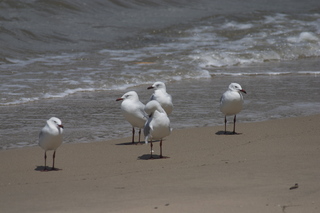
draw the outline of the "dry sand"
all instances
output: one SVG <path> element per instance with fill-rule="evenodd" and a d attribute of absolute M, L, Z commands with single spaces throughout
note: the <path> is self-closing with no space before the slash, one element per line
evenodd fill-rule
<path fill-rule="evenodd" d="M 0 151 L 0 212 L 114 212 L 186 212 L 267 213 L 320 212 L 320 133 L 319 129 L 320 115 L 274 120 L 256 123 L 238 123 L 237 131 L 243 133 L 238 135 L 221 135 L 222 126 L 196 128 L 176 130 L 164 141 L 163 151 L 166 159 L 147 160 L 150 154 L 148 145 L 128 145 L 131 138 L 84 144 L 64 144 L 57 150 L 56 165 L 61 171 L 41 172 L 43 164 L 43 150 L 39 147 Z M 155 155 L 159 154 L 159 142 L 154 143 Z M 49 153 L 48 165 L 51 165 L 52 152 Z M 296 189 L 288 189 L 296 183 L 300 186 Z M 231 125 L 227 128 L 232 129 Z"/>

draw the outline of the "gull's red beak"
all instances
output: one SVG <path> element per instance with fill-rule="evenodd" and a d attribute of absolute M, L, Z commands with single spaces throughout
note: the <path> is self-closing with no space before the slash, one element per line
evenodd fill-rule
<path fill-rule="evenodd" d="M 153 89 L 155 87 L 152 86 L 150 86 L 146 89 Z"/>
<path fill-rule="evenodd" d="M 248 93 L 246 91 L 242 89 L 243 90 L 239 90 L 242 92 L 246 94 Z"/>
<path fill-rule="evenodd" d="M 120 101 L 124 99 L 123 98 L 120 98 L 116 99 L 116 101 Z"/>

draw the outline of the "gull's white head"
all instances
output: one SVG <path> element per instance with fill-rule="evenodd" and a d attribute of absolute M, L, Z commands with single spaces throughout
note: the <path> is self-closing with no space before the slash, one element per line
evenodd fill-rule
<path fill-rule="evenodd" d="M 138 94 L 134 91 L 130 91 L 126 93 L 120 98 L 116 99 L 116 101 L 127 100 L 139 100 Z"/>
<path fill-rule="evenodd" d="M 59 130 L 64 128 L 60 119 L 55 117 L 51 117 L 47 122 L 51 125 L 55 125 Z"/>
<path fill-rule="evenodd" d="M 242 89 L 241 85 L 237 83 L 232 83 L 230 84 L 228 89 L 232 91 L 242 92 L 246 94 L 246 91 Z"/>
<path fill-rule="evenodd" d="M 151 86 L 146 89 L 155 89 L 156 90 L 161 89 L 166 90 L 166 87 L 164 83 L 159 81 L 157 82 L 156 82 Z"/>

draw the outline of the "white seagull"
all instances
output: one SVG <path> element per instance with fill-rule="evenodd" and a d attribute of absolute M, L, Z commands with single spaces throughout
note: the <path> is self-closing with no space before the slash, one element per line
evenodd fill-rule
<path fill-rule="evenodd" d="M 60 119 L 55 117 L 53 117 L 46 121 L 46 124 L 42 129 L 39 135 L 39 146 L 43 149 L 45 150 L 44 158 L 45 160 L 45 164 L 44 171 L 47 171 L 46 162 L 47 157 L 46 152 L 50 150 L 53 150 L 53 161 L 52 170 L 55 170 L 54 164 L 55 162 L 55 156 L 56 150 L 62 143 L 62 139 L 63 127 L 62 123 Z"/>
<path fill-rule="evenodd" d="M 243 102 L 243 97 L 241 93 L 241 92 L 246 94 L 246 91 L 242 89 L 242 87 L 237 83 L 231 83 L 229 86 L 227 91 L 223 93 L 223 94 L 220 100 L 220 110 L 225 116 L 225 134 L 226 132 L 226 126 L 227 120 L 226 116 L 234 115 L 234 121 L 233 134 L 236 134 L 235 130 L 236 118 L 236 114 L 237 114 L 242 110 Z"/>
<path fill-rule="evenodd" d="M 140 143 L 141 130 L 144 126 L 145 122 L 146 122 L 148 117 L 145 111 L 144 110 L 145 105 L 141 102 L 139 100 L 138 94 L 134 91 L 130 91 L 126 93 L 120 98 L 116 99 L 116 101 L 121 101 L 122 99 L 121 107 L 122 113 L 125 118 L 132 126 L 132 144 L 134 144 L 135 127 L 139 128 L 139 141 Z"/>
<path fill-rule="evenodd" d="M 170 126 L 170 121 L 166 113 L 162 107 L 161 107 L 160 103 L 154 100 L 152 100 L 146 104 L 145 111 L 148 113 L 149 117 L 148 121 L 145 124 L 144 129 L 145 141 L 146 145 L 150 140 L 151 152 L 151 157 L 149 158 L 153 158 L 152 154 L 153 150 L 152 149 L 153 147 L 152 140 L 160 140 L 160 158 L 163 158 L 162 153 L 162 142 L 163 138 L 169 135 L 171 135 L 170 134 L 172 130 Z"/>
<path fill-rule="evenodd" d="M 167 115 L 169 115 L 171 114 L 173 110 L 173 106 L 172 99 L 171 95 L 166 92 L 166 86 L 163 82 L 157 81 L 159 82 L 156 82 L 151 86 L 146 89 L 154 89 L 154 92 L 151 97 L 150 100 L 155 100 L 159 102 L 162 108 L 166 111 Z"/>

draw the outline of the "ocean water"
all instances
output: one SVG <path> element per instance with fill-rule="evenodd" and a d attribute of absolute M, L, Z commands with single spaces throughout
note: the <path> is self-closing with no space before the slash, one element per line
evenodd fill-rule
<path fill-rule="evenodd" d="M 173 96 L 175 110 L 170 118 L 174 129 L 198 126 L 223 125 L 223 116 L 219 111 L 219 98 L 231 82 L 239 82 L 248 93 L 245 97 L 245 107 L 238 117 L 238 122 L 250 122 L 320 113 L 320 2 L 312 0 L 302 2 L 297 0 L 285 1 L 211 1 L 207 0 L 193 1 L 159 1 L 151 0 L 137 1 L 106 0 L 84 1 L 37 0 L 33 1 L 1 1 L 0 6 L 0 39 L 1 43 L 0 54 L 0 149 L 8 149 L 36 145 L 39 131 L 51 116 L 58 116 L 65 125 L 65 136 L 63 140 L 67 143 L 91 142 L 131 136 L 130 126 L 121 115 L 120 104 L 114 100 L 129 90 L 137 91 L 142 102 L 147 103 L 152 91 L 145 89 L 155 81 L 162 81 L 166 83 L 168 92 Z"/>

